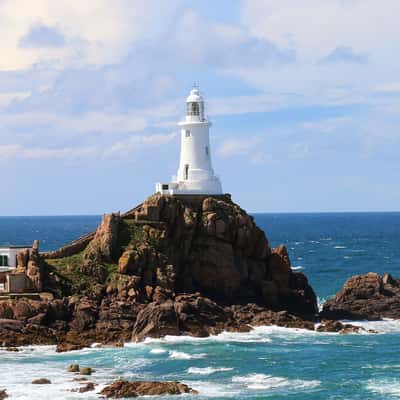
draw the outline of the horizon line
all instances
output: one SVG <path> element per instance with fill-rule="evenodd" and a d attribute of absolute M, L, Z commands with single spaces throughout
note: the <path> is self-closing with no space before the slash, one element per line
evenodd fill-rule
<path fill-rule="evenodd" d="M 331 210 L 327 211 L 246 211 L 249 215 L 260 214 L 279 214 L 283 215 L 294 214 L 379 214 L 387 214 L 400 213 L 400 210 L 368 210 L 364 211 L 360 210 L 336 210 L 332 211 Z M 100 217 L 105 214 L 119 211 L 109 211 L 111 212 L 99 213 L 63 214 L 43 214 L 21 215 L 0 215 L 0 218 L 29 218 L 52 217 Z"/>

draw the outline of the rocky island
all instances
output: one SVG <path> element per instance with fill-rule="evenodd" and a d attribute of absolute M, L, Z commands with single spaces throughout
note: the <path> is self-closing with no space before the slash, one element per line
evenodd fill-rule
<path fill-rule="evenodd" d="M 254 326 L 269 325 L 315 329 L 315 323 L 322 319 L 317 331 L 357 332 L 361 329 L 335 321 L 342 319 L 357 320 L 361 319 L 400 318 L 400 282 L 387 274 L 383 277 L 373 273 L 350 278 L 335 298 L 324 303 L 322 312 L 318 313 L 316 296 L 303 273 L 292 270 L 288 253 L 285 247 L 271 248 L 265 234 L 255 223 L 253 218 L 231 200 L 230 195 L 208 196 L 166 196 L 157 194 L 150 197 L 141 205 L 123 214 L 115 213 L 104 216 L 97 230 L 54 252 L 39 253 L 37 242 L 30 252 L 18 255 L 18 271 L 25 271 L 31 286 L 36 288 L 37 296 L 11 296 L 0 301 L 0 331 L 3 347 L 13 348 L 20 345 L 37 344 L 56 344 L 58 351 L 74 350 L 96 343 L 104 345 L 122 346 L 125 341 L 140 341 L 148 337 L 162 337 L 166 335 L 187 335 L 203 337 L 224 331 L 237 332 L 250 331 Z"/>
<path fill-rule="evenodd" d="M 225 331 L 250 331 L 251 326 L 272 324 L 313 329 L 317 308 L 316 297 L 304 274 L 292 271 L 286 247 L 271 248 L 263 231 L 257 227 L 252 217 L 231 200 L 230 195 L 210 196 L 165 196 L 158 194 L 150 197 L 138 207 L 122 215 L 116 213 L 103 216 L 102 222 L 96 231 L 54 252 L 39 253 L 37 244 L 29 254 L 18 258 L 20 270 L 34 271 L 35 286 L 38 290 L 38 298 L 12 298 L 0 302 L 0 329 L 3 346 L 16 346 L 28 344 L 57 344 L 59 351 L 76 349 L 96 342 L 119 345 L 126 341 L 139 341 L 147 337 L 160 337 L 166 335 L 182 335 L 205 336 Z"/>

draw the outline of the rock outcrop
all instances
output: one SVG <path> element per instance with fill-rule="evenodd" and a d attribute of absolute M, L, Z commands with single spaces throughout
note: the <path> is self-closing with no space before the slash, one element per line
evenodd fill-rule
<path fill-rule="evenodd" d="M 107 398 L 131 398 L 141 396 L 177 395 L 182 394 L 196 394 L 197 392 L 186 385 L 178 382 L 165 382 L 143 381 L 130 382 L 119 380 L 106 387 L 99 393 Z"/>
<path fill-rule="evenodd" d="M 338 292 L 334 299 L 327 301 L 324 305 L 321 314 L 323 318 L 339 320 L 338 319 L 360 320 L 361 319 L 376 320 L 384 318 L 389 318 L 400 319 L 400 280 L 393 278 L 390 274 L 386 274 L 382 277 L 375 273 L 371 272 L 367 274 L 352 277 L 346 281 L 342 290 Z"/>
<path fill-rule="evenodd" d="M 250 326 L 275 323 L 279 325 L 313 328 L 313 320 L 317 312 L 316 297 L 304 274 L 292 271 L 286 247 L 271 248 L 263 231 L 255 225 L 254 219 L 230 199 L 230 195 L 214 196 L 167 196 L 155 195 L 128 213 L 105 215 L 97 231 L 55 252 L 40 254 L 35 251 L 19 260 L 35 282 L 35 265 L 29 266 L 30 260 L 35 261 L 41 274 L 41 284 L 46 293 L 41 293 L 41 300 L 20 299 L 0 301 L 0 334 L 4 346 L 31 344 L 57 343 L 57 351 L 75 350 L 95 342 L 113 344 L 131 340 L 143 340 L 146 336 L 159 337 L 169 334 L 203 336 L 220 332 L 225 329 L 232 331 L 250 330 Z"/>

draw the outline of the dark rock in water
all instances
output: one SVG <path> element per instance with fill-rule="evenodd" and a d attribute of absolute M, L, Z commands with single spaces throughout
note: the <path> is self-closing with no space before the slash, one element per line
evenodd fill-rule
<path fill-rule="evenodd" d="M 177 395 L 187 393 L 196 394 L 197 392 L 186 385 L 178 382 L 161 382 L 143 381 L 131 382 L 119 380 L 105 387 L 100 394 L 108 398 L 126 398 L 142 396 L 174 395 Z"/>
<path fill-rule="evenodd" d="M 325 332 L 345 334 L 354 333 L 361 333 L 365 332 L 372 333 L 378 333 L 375 331 L 371 330 L 367 330 L 363 327 L 357 326 L 350 324 L 343 324 L 342 322 L 334 320 L 323 320 L 321 324 L 318 326 L 317 331 L 320 332 Z"/>
<path fill-rule="evenodd" d="M 89 391 L 93 391 L 94 390 L 96 385 L 92 382 L 88 382 L 85 386 L 79 388 L 73 389 L 72 388 L 71 392 L 85 393 Z"/>
<path fill-rule="evenodd" d="M 240 326 L 246 325 L 247 326 L 262 326 L 275 325 L 290 328 L 297 328 L 310 330 L 314 330 L 314 322 L 291 314 L 286 311 L 282 311 L 276 312 L 266 308 L 253 304 L 249 304 L 244 306 L 236 305 L 229 307 L 229 309 L 232 313 L 231 320 L 235 326 L 236 323 Z"/>
<path fill-rule="evenodd" d="M 8 394 L 7 394 L 6 390 L 4 390 L 0 389 L 0 400 L 4 400 L 4 399 L 8 398 Z"/>
<path fill-rule="evenodd" d="M 70 351 L 79 350 L 85 347 L 85 345 L 83 344 L 78 344 L 66 342 L 64 342 L 57 344 L 56 351 L 57 352 L 66 352 Z"/>
<path fill-rule="evenodd" d="M 44 378 L 40 378 L 40 379 L 33 380 L 32 383 L 33 384 L 51 384 L 51 381 L 48 379 Z"/>
<path fill-rule="evenodd" d="M 71 372 L 74 373 L 79 372 L 80 369 L 79 364 L 72 364 L 68 367 L 67 372 Z"/>
<path fill-rule="evenodd" d="M 361 319 L 376 320 L 384 318 L 389 318 L 400 319 L 400 280 L 393 279 L 389 274 L 385 274 L 383 278 L 377 274 L 371 272 L 367 274 L 351 277 L 345 284 L 342 290 L 338 292 L 335 298 L 326 302 L 321 313 L 321 318 L 332 319 L 344 319 L 357 320 Z"/>
<path fill-rule="evenodd" d="M 91 375 L 93 371 L 92 372 L 92 368 L 88 367 L 80 367 L 79 370 L 80 375 Z"/>
<path fill-rule="evenodd" d="M 16 347 L 8 347 L 4 350 L 11 352 L 19 352 L 19 349 Z"/>

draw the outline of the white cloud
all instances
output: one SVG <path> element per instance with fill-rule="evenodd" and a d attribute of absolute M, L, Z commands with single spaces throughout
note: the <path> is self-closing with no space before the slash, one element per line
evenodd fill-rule
<path fill-rule="evenodd" d="M 398 23 L 398 16 L 400 12 L 400 3 L 396 0 L 387 0 L 380 2 L 373 0 L 354 0 L 350 1 L 336 0 L 303 0 L 299 3 L 294 4 L 293 0 L 282 0 L 278 2 L 273 0 L 244 0 L 243 22 L 248 26 L 252 33 L 258 37 L 266 38 L 284 47 L 295 47 L 302 57 L 318 58 L 340 46 L 350 46 L 357 51 L 365 51 L 386 49 L 392 46 L 400 32 L 400 27 Z"/>
<path fill-rule="evenodd" d="M 386 83 L 380 84 L 375 87 L 375 91 L 379 93 L 400 93 L 400 82 L 388 82 L 390 83 Z"/>
<path fill-rule="evenodd" d="M 132 43 L 148 39 L 154 34 L 158 32 L 158 27 L 163 26 L 163 19 L 173 14 L 178 0 L 166 2 L 159 0 L 152 0 L 144 2 L 140 0 L 116 0 L 111 3 L 106 0 L 87 0 L 79 3 L 66 0 L 37 0 L 30 2 L 23 0 L 2 0 L 0 4 L 0 46 L 2 50 L 2 56 L 0 60 L 0 70 L 12 70 L 25 69 L 36 63 L 51 62 L 62 65 L 105 64 L 119 62 L 127 53 Z M 65 39 L 65 45 L 61 47 L 21 47 L 17 44 L 38 24 L 50 28 L 57 27 L 58 32 Z"/>
<path fill-rule="evenodd" d="M 4 93 L 0 93 L 0 108 L 9 105 L 12 101 L 21 100 L 22 100 L 30 96 L 31 92 L 2 92 Z"/>
<path fill-rule="evenodd" d="M 244 0 L 243 5 L 241 23 L 254 37 L 269 41 L 281 48 L 293 49 L 297 55 L 296 62 L 278 67 L 271 66 L 267 68 L 254 66 L 250 68 L 232 67 L 230 73 L 266 93 L 278 95 L 282 93 L 296 93 L 304 97 L 310 105 L 310 99 L 317 104 L 341 104 L 364 103 L 371 101 L 370 96 L 376 86 L 382 82 L 382 76 L 389 82 L 398 80 L 400 43 L 397 39 L 400 35 L 400 25 L 397 20 L 400 13 L 400 3 L 396 0 L 387 0 L 380 2 L 373 0 L 353 0 L 349 1 L 337 0 L 306 0 L 296 3 L 291 0 L 276 1 L 272 0 Z M 336 62 L 319 62 L 323 59 Z"/>
<path fill-rule="evenodd" d="M 334 132 L 341 128 L 348 128 L 353 121 L 352 117 L 339 117 L 335 118 L 328 118 L 320 120 L 307 122 L 300 124 L 300 128 L 306 131 L 310 131 L 327 134 Z"/>
<path fill-rule="evenodd" d="M 111 160 L 119 160 L 134 157 L 137 153 L 145 148 L 157 147 L 169 143 L 177 137 L 175 133 L 167 134 L 141 135 L 135 135 L 120 141 L 114 142 L 107 142 L 100 144 L 89 145 L 54 148 L 56 147 L 38 147 L 15 144 L 8 144 L 0 145 L 0 153 L 2 156 L 2 161 L 17 160 L 54 160 L 58 159 L 79 160 L 83 159 L 88 160 L 104 159 Z"/>

